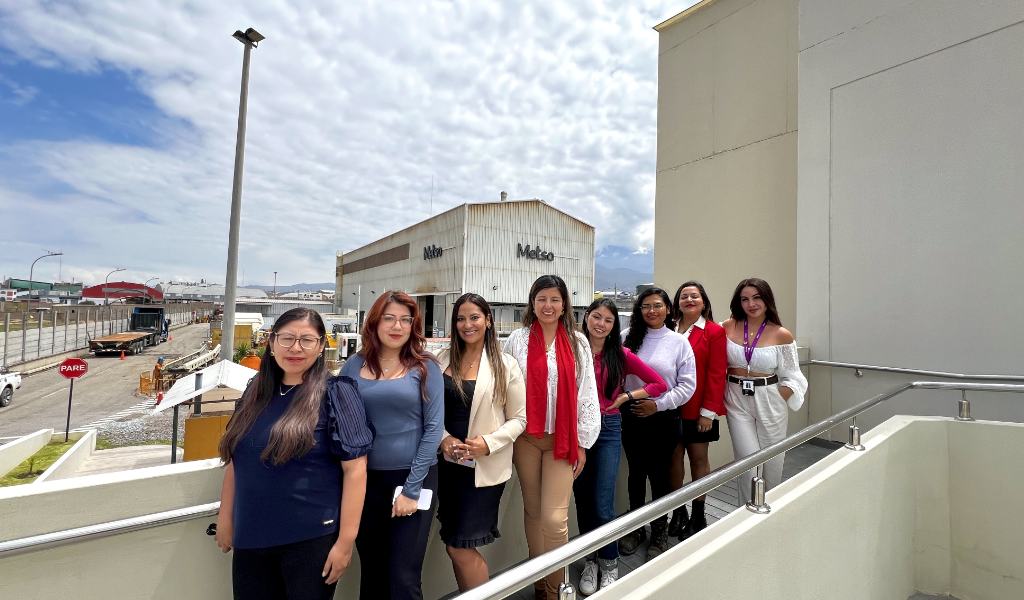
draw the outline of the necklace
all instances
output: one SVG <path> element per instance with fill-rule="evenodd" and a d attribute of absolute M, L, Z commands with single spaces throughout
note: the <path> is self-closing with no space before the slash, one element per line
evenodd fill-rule
<path fill-rule="evenodd" d="M 384 364 L 385 360 L 381 359 L 379 362 L 383 373 L 387 374 L 391 371 L 393 367 L 385 367 Z M 387 362 L 392 363 L 398 360 L 397 358 L 387 359 Z"/>
<path fill-rule="evenodd" d="M 296 388 L 299 384 L 295 384 L 291 386 L 286 390 L 284 390 L 284 383 L 280 384 L 279 394 L 280 396 L 284 396 L 286 395 Z"/>

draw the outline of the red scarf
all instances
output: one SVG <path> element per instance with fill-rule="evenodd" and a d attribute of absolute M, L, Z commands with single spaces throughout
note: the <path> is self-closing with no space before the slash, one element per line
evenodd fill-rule
<path fill-rule="evenodd" d="M 554 443 L 554 458 L 565 460 L 573 464 L 577 461 L 578 436 L 577 431 L 577 390 L 575 357 L 567 332 L 560 324 L 554 340 L 557 366 L 557 380 Z M 548 365 L 543 333 L 539 324 L 535 320 L 530 329 L 527 354 L 526 403 L 527 422 L 526 433 L 538 438 L 543 437 L 546 431 Z"/>

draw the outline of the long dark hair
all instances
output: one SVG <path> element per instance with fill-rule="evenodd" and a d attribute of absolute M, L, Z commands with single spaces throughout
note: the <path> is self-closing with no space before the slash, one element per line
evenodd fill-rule
<path fill-rule="evenodd" d="M 378 379 L 384 374 L 379 360 L 381 345 L 377 329 L 388 303 L 394 303 L 407 307 L 413 320 L 409 338 L 399 352 L 399 361 L 407 371 L 415 368 L 420 373 L 420 390 L 423 401 L 428 401 L 427 386 L 427 361 L 431 361 L 435 358 L 425 350 L 425 338 L 423 331 L 422 319 L 416 301 L 404 291 L 385 291 L 373 304 L 366 316 L 361 334 L 362 347 L 359 353 L 363 357 L 368 370 Z"/>
<path fill-rule="evenodd" d="M 604 385 L 604 397 L 613 401 L 612 395 L 622 384 L 625 377 L 625 354 L 622 347 L 619 319 L 617 307 L 611 299 L 603 298 L 594 301 L 587 309 L 584 315 L 582 326 L 583 333 L 589 341 L 591 336 L 587 324 L 589 314 L 601 306 L 610 311 L 613 317 L 612 328 L 604 342 L 601 358 L 605 376 Z"/>
<path fill-rule="evenodd" d="M 321 346 L 321 352 L 311 367 L 305 372 L 290 404 L 281 417 L 272 426 L 267 447 L 261 452 L 261 460 L 279 465 L 308 452 L 314 445 L 314 431 L 319 418 L 326 387 L 328 372 Z M 257 418 L 267 406 L 283 380 L 283 371 L 272 356 L 272 350 L 278 331 L 291 322 L 306 321 L 316 329 L 323 344 L 326 332 L 324 322 L 318 313 L 308 308 L 294 308 L 281 315 L 273 324 L 272 331 L 257 374 L 246 388 L 219 444 L 220 457 L 226 462 L 230 461 L 238 442 L 251 428 Z"/>
<path fill-rule="evenodd" d="M 704 307 L 701 314 L 706 320 L 713 321 L 713 314 L 710 299 L 703 285 L 697 281 L 691 280 L 685 282 L 678 287 L 673 299 L 672 309 L 671 312 L 674 319 L 678 322 L 682 322 L 682 312 L 679 306 L 679 302 L 682 290 L 687 287 L 694 287 L 698 289 L 702 299 Z"/>
<path fill-rule="evenodd" d="M 495 384 L 492 400 L 496 405 L 503 405 L 506 398 L 506 387 L 507 373 L 498 342 L 493 323 L 492 313 L 488 303 L 482 296 L 474 293 L 466 293 L 459 297 L 453 305 L 450 330 L 451 334 L 450 355 L 450 364 L 451 377 L 460 396 L 464 401 L 468 401 L 463 391 L 461 370 L 465 347 L 465 343 L 457 332 L 458 317 L 460 308 L 467 302 L 476 306 L 483 314 L 486 320 L 483 344 L 485 354 L 492 372 Z"/>
<path fill-rule="evenodd" d="M 624 345 L 632 351 L 637 352 L 642 344 L 648 329 L 641 307 L 646 297 L 657 294 L 666 306 L 666 314 L 665 325 L 670 330 L 675 332 L 676 324 L 670 304 L 671 301 L 666 291 L 658 287 L 653 287 L 646 290 L 638 296 L 634 304 L 632 312 L 630 326 Z"/>
<path fill-rule="evenodd" d="M 556 275 L 542 275 L 533 283 L 529 292 L 528 301 L 522 320 L 523 326 L 530 328 L 536 319 L 533 307 L 533 303 L 537 294 L 544 289 L 555 288 L 559 291 L 563 304 L 563 313 L 560 319 L 560 325 L 566 332 L 572 345 L 576 367 L 578 374 L 584 359 L 579 341 L 576 335 L 577 327 L 573 312 L 573 307 L 569 300 L 570 296 L 566 284 L 562 278 Z"/>
<path fill-rule="evenodd" d="M 765 315 L 766 321 L 782 326 L 781 320 L 778 315 L 774 297 L 771 287 L 765 280 L 758 278 L 748 278 L 739 282 L 736 287 L 732 298 L 730 304 L 731 317 L 736 321 L 745 321 L 747 317 L 740 300 L 742 290 L 746 287 L 754 287 L 758 292 L 766 306 Z"/>

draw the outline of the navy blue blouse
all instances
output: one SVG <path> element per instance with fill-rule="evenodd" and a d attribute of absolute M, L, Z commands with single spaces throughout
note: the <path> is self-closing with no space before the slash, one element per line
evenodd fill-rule
<path fill-rule="evenodd" d="M 315 444 L 309 452 L 280 465 L 262 461 L 260 455 L 268 444 L 271 428 L 289 406 L 295 394 L 295 388 L 282 395 L 277 392 L 246 434 L 238 442 L 231 457 L 235 475 L 235 489 L 233 519 L 234 530 L 233 545 L 238 548 L 263 548 L 306 540 L 337 532 L 342 488 L 342 474 L 340 461 L 352 460 L 368 454 L 373 438 L 355 383 L 347 377 L 329 378 L 320 416 L 314 432 Z"/>

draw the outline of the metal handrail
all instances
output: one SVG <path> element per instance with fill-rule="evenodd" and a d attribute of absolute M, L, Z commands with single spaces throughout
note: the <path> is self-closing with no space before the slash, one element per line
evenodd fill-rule
<path fill-rule="evenodd" d="M 808 365 L 835 368 L 855 369 L 857 377 L 864 375 L 860 371 L 872 371 L 912 375 L 922 377 L 932 377 L 978 381 L 1000 381 L 1015 382 L 1024 381 L 1024 375 L 1002 375 L 988 374 L 976 375 L 904 368 L 898 367 L 880 366 L 833 361 L 815 360 L 808 360 Z"/>
<path fill-rule="evenodd" d="M 97 524 L 0 542 L 0 559 L 59 546 L 117 535 L 215 515 L 219 512 L 220 501 Z"/>
<path fill-rule="evenodd" d="M 958 383 L 918 381 L 900 386 L 833 415 L 753 454 L 731 463 L 665 496 L 570 541 L 565 545 L 517 565 L 478 587 L 456 597 L 459 600 L 495 600 L 506 597 L 557 569 L 563 568 L 588 554 L 680 506 L 701 496 L 777 456 L 831 429 L 880 403 L 911 389 L 927 389 L 1024 393 L 1024 385 L 981 383 Z"/>
<path fill-rule="evenodd" d="M 678 490 L 571 541 L 561 547 L 529 560 L 495 577 L 483 585 L 458 596 L 459 600 L 487 600 L 503 598 L 549 573 L 568 564 L 696 498 L 713 490 L 738 476 L 858 415 L 876 405 L 911 389 L 925 389 L 967 391 L 1024 393 L 1024 385 L 988 383 L 960 383 L 917 381 L 900 386 L 833 415 L 755 453 L 715 470 L 707 476 L 685 485 Z M 0 558 L 182 522 L 217 515 L 220 501 L 194 506 L 0 542 Z"/>

